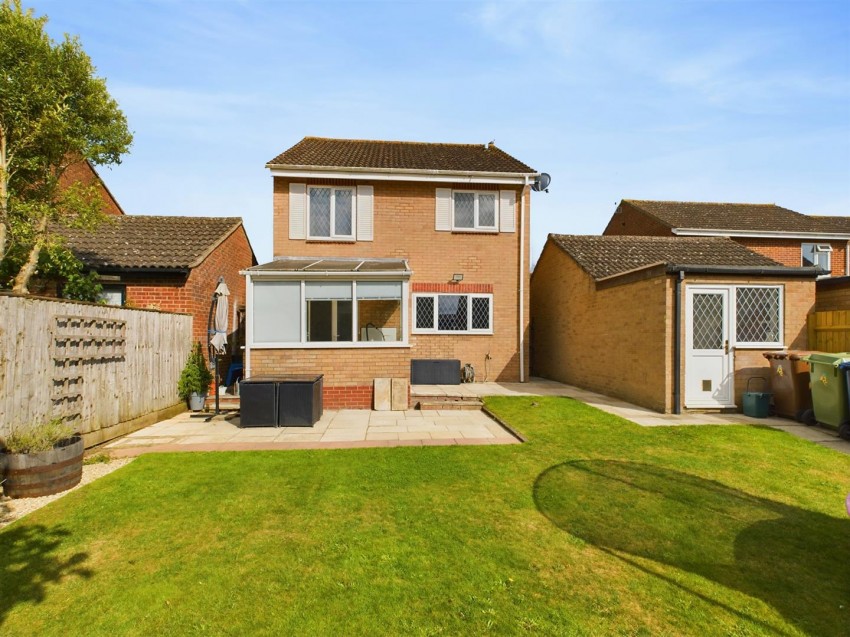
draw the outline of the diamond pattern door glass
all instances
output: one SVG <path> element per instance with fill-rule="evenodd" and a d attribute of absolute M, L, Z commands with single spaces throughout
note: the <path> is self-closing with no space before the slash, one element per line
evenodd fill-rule
<path fill-rule="evenodd" d="M 330 224 L 331 188 L 312 188 L 310 191 L 310 236 L 319 237 L 330 237 Z"/>
<path fill-rule="evenodd" d="M 780 290 L 776 288 L 741 287 L 736 289 L 736 339 L 738 343 L 777 343 L 781 342 L 780 333 Z"/>
<path fill-rule="evenodd" d="M 474 228 L 474 209 L 475 193 L 470 193 L 458 192 L 454 194 L 454 226 L 460 228 Z"/>
<path fill-rule="evenodd" d="M 473 297 L 471 308 L 471 329 L 477 329 L 486 330 L 490 328 L 490 299 L 485 297 Z"/>
<path fill-rule="evenodd" d="M 341 236 L 352 236 L 352 190 L 344 190 L 335 190 L 334 195 L 334 214 L 335 234 Z"/>
<path fill-rule="evenodd" d="M 433 329 L 434 325 L 434 297 L 417 297 L 416 302 L 416 327 L 419 329 Z"/>
<path fill-rule="evenodd" d="M 440 295 L 438 298 L 438 329 L 441 331 L 467 331 L 467 296 L 461 295 Z"/>
<path fill-rule="evenodd" d="M 723 296 L 719 294 L 706 294 L 693 294 L 693 340 L 692 347 L 696 350 L 718 350 L 723 348 Z"/>

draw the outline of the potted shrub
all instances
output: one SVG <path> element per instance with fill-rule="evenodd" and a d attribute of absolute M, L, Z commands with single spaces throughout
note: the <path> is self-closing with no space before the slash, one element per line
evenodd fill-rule
<path fill-rule="evenodd" d="M 59 417 L 47 422 L 28 427 L 17 427 L 2 441 L 0 457 L 0 473 L 3 479 L 3 488 L 6 495 L 12 498 L 37 497 L 61 492 L 74 486 L 81 481 L 84 446 L 82 438 L 74 432 L 74 427 Z"/>
<path fill-rule="evenodd" d="M 181 373 L 178 383 L 178 393 L 181 398 L 188 401 L 190 410 L 197 411 L 202 410 L 213 377 L 206 364 L 200 342 L 196 342 Z"/>

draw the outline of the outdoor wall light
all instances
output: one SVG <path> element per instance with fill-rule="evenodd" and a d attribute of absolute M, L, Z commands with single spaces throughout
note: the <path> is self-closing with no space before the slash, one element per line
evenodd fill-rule
<path fill-rule="evenodd" d="M 459 283 L 463 280 L 464 276 L 462 273 L 454 273 L 452 277 L 452 282 L 455 283 Z"/>

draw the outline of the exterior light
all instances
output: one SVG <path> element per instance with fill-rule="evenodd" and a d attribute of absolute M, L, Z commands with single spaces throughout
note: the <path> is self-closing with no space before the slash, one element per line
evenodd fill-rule
<path fill-rule="evenodd" d="M 462 273 L 454 273 L 452 277 L 452 282 L 455 283 L 459 283 L 463 280 L 464 276 Z"/>

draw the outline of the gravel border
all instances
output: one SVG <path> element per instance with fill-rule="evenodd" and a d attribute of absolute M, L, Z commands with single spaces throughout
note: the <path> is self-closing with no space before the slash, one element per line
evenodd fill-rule
<path fill-rule="evenodd" d="M 135 458 L 111 459 L 109 462 L 84 465 L 82 469 L 82 477 L 79 484 L 66 491 L 51 495 L 33 498 L 13 499 L 0 495 L 0 529 L 77 489 L 98 479 L 126 465 Z"/>

